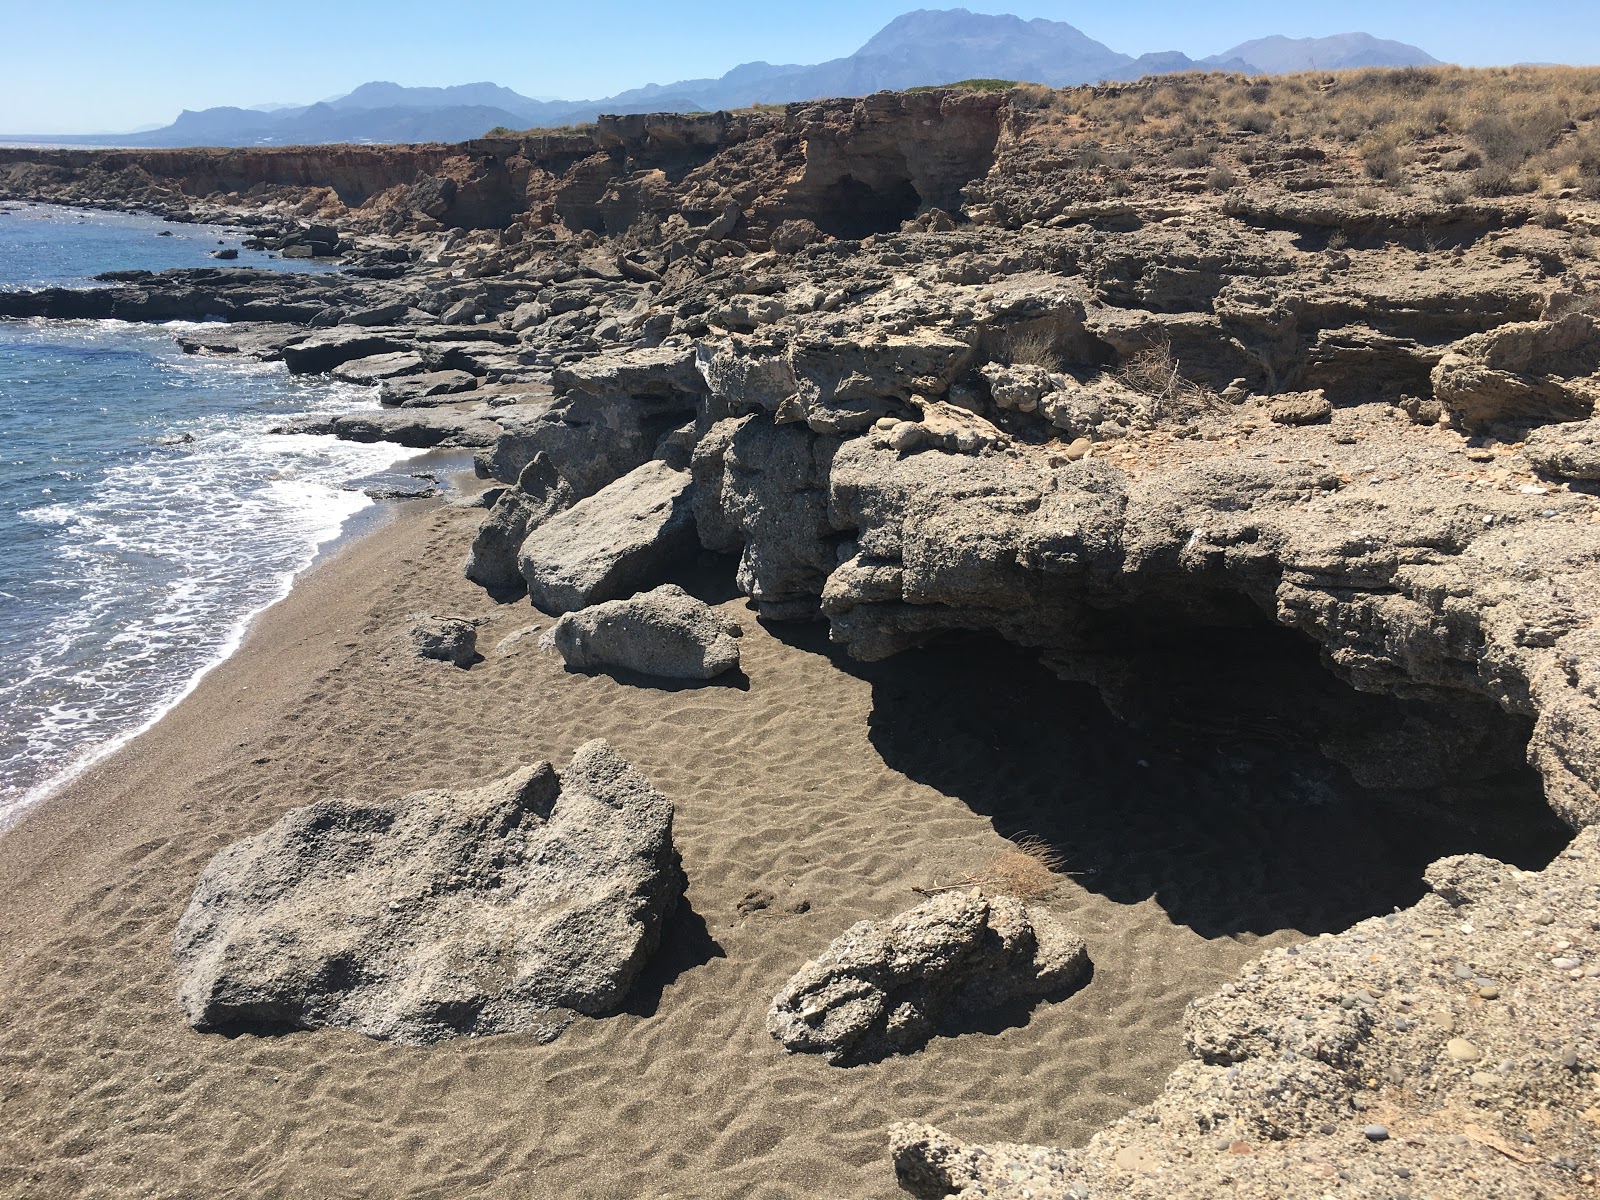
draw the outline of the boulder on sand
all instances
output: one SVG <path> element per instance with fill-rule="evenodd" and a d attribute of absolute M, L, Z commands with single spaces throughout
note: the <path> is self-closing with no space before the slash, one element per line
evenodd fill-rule
<path fill-rule="evenodd" d="M 465 568 L 465 576 L 498 596 L 513 599 L 525 592 L 526 586 L 518 566 L 518 555 L 529 530 L 570 505 L 573 499 L 570 487 L 543 452 L 536 454 L 520 474 L 514 486 L 505 490 L 495 501 L 474 539 Z"/>
<path fill-rule="evenodd" d="M 476 626 L 472 621 L 462 618 L 425 614 L 416 614 L 408 631 L 412 645 L 419 656 L 452 663 L 461 668 L 469 667 L 476 658 Z"/>
<path fill-rule="evenodd" d="M 201 1030 L 263 1033 L 332 1026 L 350 1028 L 373 1037 L 421 1045 L 459 1035 L 526 1031 L 553 1037 L 578 1013 L 596 1017 L 616 1013 L 660 941 L 663 926 L 686 885 L 672 841 L 673 805 L 603 741 L 583 745 L 560 776 L 544 761 L 472 791 L 424 791 L 378 803 L 328 798 L 290 812 L 268 829 L 220 852 L 206 868 L 175 933 L 180 1005 L 190 1023 Z"/>
<path fill-rule="evenodd" d="M 975 1017 L 1012 999 L 1041 997 L 1064 991 L 1085 980 L 1090 965 L 1084 942 L 1045 911 L 1007 896 L 986 897 L 977 890 L 942 893 L 887 921 L 856 923 L 788 981 L 769 1008 L 767 1030 L 791 1052 L 821 1053 L 836 1066 L 868 1061 L 918 1049 L 949 1020 Z"/>
<path fill-rule="evenodd" d="M 546 612 L 560 614 L 627 595 L 656 581 L 674 559 L 696 549 L 690 474 L 653 459 L 530 531 L 519 553 L 519 566 L 533 603 Z"/>
<path fill-rule="evenodd" d="M 666 584 L 628 599 L 603 603 L 564 616 L 541 638 L 541 647 L 558 650 L 569 669 L 590 672 L 619 667 L 646 675 L 677 679 L 710 679 L 739 666 L 742 627 L 676 585 Z"/>

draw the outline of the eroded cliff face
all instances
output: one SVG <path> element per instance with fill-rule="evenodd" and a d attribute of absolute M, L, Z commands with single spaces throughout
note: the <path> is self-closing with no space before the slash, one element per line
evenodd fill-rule
<path fill-rule="evenodd" d="M 937 92 L 880 94 L 855 102 L 830 102 L 737 113 L 608 116 L 582 131 L 482 139 L 456 146 L 311 147 L 252 150 L 0 150 L 0 196 L 137 203 L 235 205 L 293 199 L 318 215 L 387 228 L 538 229 L 558 225 L 567 230 L 654 241 L 669 218 L 759 247 L 784 220 L 810 219 L 826 234 L 852 238 L 898 229 L 903 221 L 931 208 L 958 210 L 962 188 L 992 166 L 1006 103 L 1000 95 Z"/>

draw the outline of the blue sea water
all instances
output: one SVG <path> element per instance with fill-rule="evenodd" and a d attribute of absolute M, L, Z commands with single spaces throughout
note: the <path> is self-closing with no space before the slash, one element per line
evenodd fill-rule
<path fill-rule="evenodd" d="M 155 720 L 237 644 L 252 616 L 285 594 L 291 581 L 369 500 L 354 484 L 413 454 L 392 446 L 351 444 L 309 435 L 271 435 L 266 430 L 293 414 L 376 407 L 375 390 L 289 376 L 280 365 L 183 355 L 174 340 L 175 327 L 92 321 L 0 321 L 0 821 Z M 214 265 L 205 253 L 221 239 L 237 245 L 237 231 L 168 225 L 149 217 L 31 208 L 0 210 L 0 287 L 74 285 L 103 270 Z M 242 251 L 238 265 L 306 268 Z"/>

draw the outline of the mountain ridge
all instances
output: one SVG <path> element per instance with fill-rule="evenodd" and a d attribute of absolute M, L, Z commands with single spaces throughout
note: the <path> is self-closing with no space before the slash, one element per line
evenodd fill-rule
<path fill-rule="evenodd" d="M 169 126 L 138 133 L 63 136 L 45 139 L 58 144 L 111 144 L 131 147 L 322 144 L 337 142 L 458 141 L 481 135 L 492 127 L 524 128 L 573 124 L 592 120 L 602 112 L 704 111 L 862 94 L 976 78 L 1003 78 L 1060 87 L 1192 70 L 1220 70 L 1262 74 L 1296 70 L 1433 64 L 1438 61 L 1419 48 L 1361 33 L 1294 39 L 1272 34 L 1199 60 L 1177 50 L 1151 52 L 1135 57 L 1115 50 L 1065 22 L 957 9 L 916 9 L 893 19 L 851 55 L 815 64 L 741 63 L 719 77 L 646 84 L 599 100 L 537 100 L 488 81 L 440 87 L 407 87 L 387 80 L 363 83 L 345 95 L 303 106 L 223 107 L 185 111 Z"/>

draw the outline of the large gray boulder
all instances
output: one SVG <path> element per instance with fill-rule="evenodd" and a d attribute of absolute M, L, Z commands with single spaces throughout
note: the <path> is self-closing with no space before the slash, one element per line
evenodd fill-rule
<path fill-rule="evenodd" d="M 739 666 L 742 627 L 676 585 L 666 584 L 628 599 L 599 604 L 561 617 L 541 640 L 541 647 L 558 651 L 569 669 L 586 672 L 620 668 L 663 678 L 708 680 Z"/>
<path fill-rule="evenodd" d="M 532 602 L 543 611 L 559 614 L 627 595 L 655 582 L 675 558 L 693 552 L 696 544 L 691 503 L 691 475 L 654 459 L 531 530 L 522 546 L 518 563 Z"/>
<path fill-rule="evenodd" d="M 978 1016 L 1012 999 L 1041 997 L 1063 991 L 1085 980 L 1090 965 L 1084 942 L 1046 912 L 1006 896 L 987 897 L 976 891 L 943 893 L 890 920 L 858 922 L 791 978 L 768 1009 L 767 1030 L 791 1052 L 819 1053 L 838 1066 L 916 1050 L 949 1021 Z"/>
<path fill-rule="evenodd" d="M 515 485 L 504 492 L 494 503 L 474 539 L 465 567 L 465 575 L 497 596 L 513 599 L 525 592 L 526 585 L 518 566 L 518 556 L 529 530 L 571 505 L 573 498 L 571 488 L 544 453 L 537 453 L 521 473 Z"/>
<path fill-rule="evenodd" d="M 472 791 L 424 791 L 378 803 L 329 798 L 291 811 L 266 831 L 223 850 L 209 863 L 175 932 L 180 1007 L 199 1030 L 264 1033 L 333 1026 L 404 1043 L 427 1043 L 459 1035 L 528 1031 L 552 1037 L 577 1013 L 597 1017 L 616 1012 L 661 939 L 662 927 L 685 886 L 672 838 L 673 805 L 602 741 L 593 741 L 580 748 L 560 778 L 546 761 Z"/>

